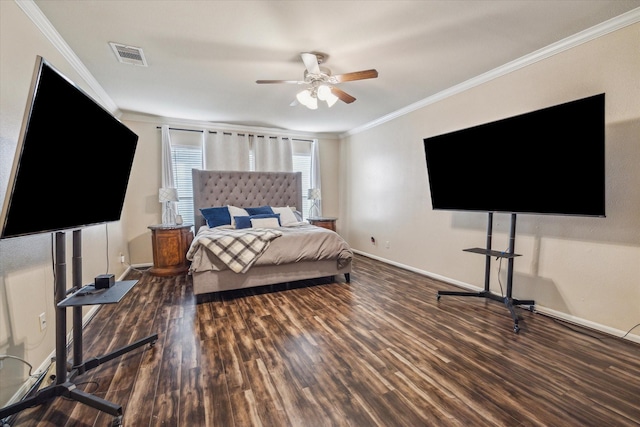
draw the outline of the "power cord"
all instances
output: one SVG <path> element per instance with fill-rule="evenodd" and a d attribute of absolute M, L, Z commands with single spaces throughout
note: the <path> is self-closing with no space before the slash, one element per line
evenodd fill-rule
<path fill-rule="evenodd" d="M 105 228 L 106 254 L 106 269 L 105 273 L 106 275 L 109 271 L 110 267 L 109 254 L 109 238 L 108 227 L 108 223 L 105 223 Z"/>
<path fill-rule="evenodd" d="M 108 272 L 110 268 L 109 255 L 109 243 L 108 228 L 108 224 L 105 224 L 105 229 L 106 247 L 107 269 L 106 271 Z M 142 273 L 144 273 L 148 271 L 148 267 L 146 268 L 139 268 L 135 267 L 128 263 L 124 261 L 124 257 L 122 254 L 122 261 L 121 263 L 123 264 L 129 269 Z"/>
<path fill-rule="evenodd" d="M 500 286 L 501 295 L 504 299 L 504 292 L 500 276 L 502 264 L 503 257 L 496 257 L 499 261 L 498 272 L 498 282 Z M 566 327 L 575 331 L 589 336 L 596 339 L 600 339 L 601 338 L 586 333 L 570 327 L 564 322 L 562 322 Z M 632 327 L 623 335 L 619 338 L 625 339 L 631 332 L 631 331 L 640 326 L 640 322 Z M 506 251 L 503 251 L 502 254 L 506 254 Z"/>
<path fill-rule="evenodd" d="M 0 361 L 1 361 L 7 358 L 14 359 L 20 361 L 29 366 L 29 372 L 28 376 L 31 377 L 37 377 L 37 375 L 32 374 L 33 366 L 28 362 L 24 359 L 16 356 L 5 354 L 1 354 L 0 357 Z"/>
<path fill-rule="evenodd" d="M 121 263 L 128 267 L 127 268 L 137 272 L 144 273 L 148 272 L 148 271 L 150 267 L 143 267 L 141 268 L 135 267 L 128 263 L 124 261 Z"/>
<path fill-rule="evenodd" d="M 637 324 L 628 330 L 621 338 L 626 338 L 627 334 L 628 336 L 630 332 L 637 327 L 640 326 L 640 323 Z"/>
<path fill-rule="evenodd" d="M 555 322 L 565 327 L 566 328 L 578 333 L 600 341 L 602 341 L 605 339 L 617 338 L 624 339 L 630 334 L 632 330 L 640 326 L 640 322 L 632 327 L 623 335 L 619 337 L 615 336 L 616 335 L 610 336 L 605 336 L 603 337 L 594 335 L 588 332 L 589 328 L 585 328 L 588 330 L 584 330 L 582 326 L 578 325 L 575 327 L 573 327 L 573 324 L 564 320 L 558 319 L 551 317 Z"/>
<path fill-rule="evenodd" d="M 104 292 L 107 289 L 96 289 L 94 284 L 90 284 L 84 286 L 76 291 L 73 295 L 76 296 L 85 296 L 92 295 Z"/>
<path fill-rule="evenodd" d="M 502 257 L 497 257 L 498 261 L 499 259 L 498 274 L 498 282 L 500 287 L 501 293 L 502 298 L 505 298 L 505 294 L 503 288 L 500 276 L 501 271 L 502 267 L 502 262 L 504 258 Z M 504 254 L 507 252 L 505 251 L 504 251 L 500 254 Z"/>

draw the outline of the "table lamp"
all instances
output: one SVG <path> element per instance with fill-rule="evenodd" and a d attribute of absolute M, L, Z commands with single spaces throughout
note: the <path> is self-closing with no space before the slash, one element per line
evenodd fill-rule
<path fill-rule="evenodd" d="M 165 208 L 163 212 L 163 225 L 175 225 L 175 212 L 172 204 L 179 201 L 178 193 L 176 188 L 168 187 L 164 187 L 159 189 L 159 203 L 165 203 Z"/>

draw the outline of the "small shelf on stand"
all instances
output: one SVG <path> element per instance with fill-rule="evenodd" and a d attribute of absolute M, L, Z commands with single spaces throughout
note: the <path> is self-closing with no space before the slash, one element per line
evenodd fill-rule
<path fill-rule="evenodd" d="M 503 251 L 499 251 L 482 248 L 470 248 L 468 249 L 463 249 L 463 251 L 486 255 L 491 257 L 502 258 L 514 258 L 522 255 L 519 254 L 509 253 Z"/>
<path fill-rule="evenodd" d="M 513 329 L 516 334 L 520 331 L 519 323 L 520 319 L 515 310 L 515 306 L 529 306 L 529 310 L 533 311 L 536 302 L 532 300 L 520 300 L 512 298 L 513 266 L 514 259 L 522 255 L 514 253 L 515 239 L 516 213 L 511 215 L 511 225 L 509 243 L 509 249 L 506 251 L 491 250 L 492 240 L 493 213 L 489 211 L 488 218 L 486 248 L 474 248 L 464 249 L 463 251 L 484 255 L 486 256 L 485 267 L 485 280 L 484 289 L 478 292 L 462 291 L 437 291 L 437 298 L 438 302 L 442 296 L 480 297 L 503 302 L 509 311 L 514 323 Z M 507 275 L 507 289 L 506 296 L 497 295 L 490 291 L 490 276 L 491 258 L 504 258 L 508 260 Z"/>
<path fill-rule="evenodd" d="M 57 304 L 58 307 L 69 307 L 93 305 L 114 304 L 119 302 L 135 285 L 139 281 L 135 280 L 130 280 L 126 281 L 118 281 L 114 283 L 114 285 L 108 288 L 96 290 L 93 284 L 87 285 L 69 296 Z"/>

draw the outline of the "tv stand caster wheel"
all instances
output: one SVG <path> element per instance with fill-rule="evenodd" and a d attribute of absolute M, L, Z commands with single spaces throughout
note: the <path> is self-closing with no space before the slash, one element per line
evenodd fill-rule
<path fill-rule="evenodd" d="M 114 417 L 111 424 L 111 427 L 121 427 L 122 425 L 122 415 L 120 415 Z"/>
<path fill-rule="evenodd" d="M 441 296 L 438 292 L 437 297 L 437 301 L 439 301 L 441 297 Z"/>
<path fill-rule="evenodd" d="M 513 329 L 514 333 L 518 333 L 520 330 L 519 326 L 516 324 Z"/>

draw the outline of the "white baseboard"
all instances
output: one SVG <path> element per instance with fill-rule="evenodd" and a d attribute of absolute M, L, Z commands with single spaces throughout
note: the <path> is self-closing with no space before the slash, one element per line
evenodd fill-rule
<path fill-rule="evenodd" d="M 544 315 L 560 320 L 591 329 L 633 342 L 640 343 L 640 335 L 628 333 L 624 331 L 606 326 L 543 306 L 535 304 L 535 312 Z M 409 266 L 358 250 L 353 249 L 353 252 L 361 255 L 370 258 L 425 276 L 473 291 L 480 291 L 484 289 L 467 283 L 452 279 L 447 277 Z"/>
<path fill-rule="evenodd" d="M 128 273 L 132 270 L 143 269 L 143 270 L 147 270 L 152 267 L 153 267 L 153 263 L 141 263 L 139 264 L 135 264 L 127 265 L 127 268 L 121 277 L 125 277 L 127 273 Z"/>

